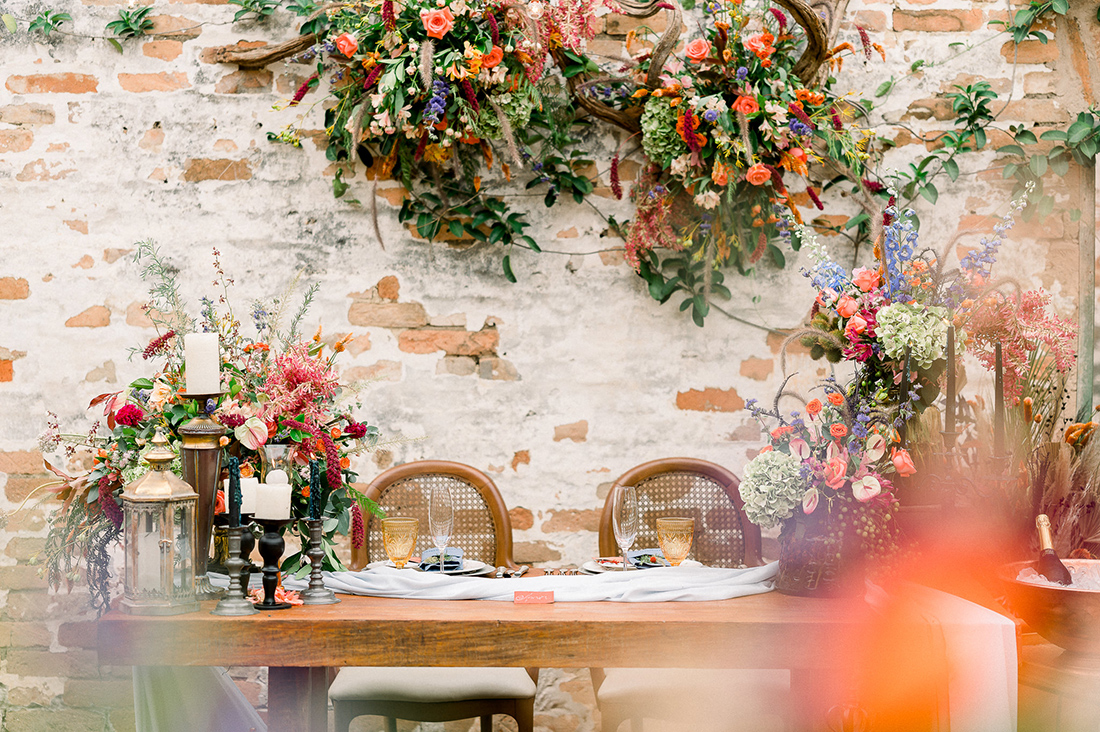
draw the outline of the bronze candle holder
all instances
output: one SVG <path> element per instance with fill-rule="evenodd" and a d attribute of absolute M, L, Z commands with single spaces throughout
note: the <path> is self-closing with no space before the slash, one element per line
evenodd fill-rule
<path fill-rule="evenodd" d="M 322 543 L 322 535 L 323 519 L 310 519 L 306 521 L 309 532 L 309 548 L 307 555 L 310 559 L 310 578 L 308 588 L 299 593 L 304 605 L 313 605 L 334 604 L 340 602 L 331 589 L 325 588 L 322 577 L 322 565 L 324 554 Z"/>
<path fill-rule="evenodd" d="M 220 394 L 181 394 L 186 398 L 196 402 L 199 407 L 199 414 L 181 426 L 178 431 L 182 442 L 181 453 L 183 480 L 191 485 L 198 495 L 196 530 L 196 542 L 194 548 L 194 562 L 196 578 L 196 594 L 199 600 L 220 599 L 224 592 L 211 585 L 207 573 L 218 479 L 220 472 L 221 449 L 220 438 L 227 433 L 227 429 L 210 416 Z"/>

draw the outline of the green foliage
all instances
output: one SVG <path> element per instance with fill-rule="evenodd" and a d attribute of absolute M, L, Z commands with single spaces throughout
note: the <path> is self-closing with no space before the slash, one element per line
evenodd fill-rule
<path fill-rule="evenodd" d="M 240 6 L 241 10 L 237 11 L 233 17 L 234 22 L 239 20 L 251 14 L 257 18 L 255 19 L 263 20 L 272 15 L 279 6 L 281 0 L 228 0 L 229 4 Z"/>
<path fill-rule="evenodd" d="M 1046 44 L 1050 40 L 1046 33 L 1034 27 L 1041 17 L 1050 11 L 1061 16 L 1067 14 L 1069 10 L 1069 0 L 1047 0 L 1043 2 L 1036 0 L 1031 0 L 1028 7 L 1020 9 L 1010 22 L 1000 21 L 992 21 L 990 25 L 1000 25 L 1008 32 L 1012 34 L 1014 42 L 1019 44 L 1028 39 L 1038 40 L 1041 44 Z"/>
<path fill-rule="evenodd" d="M 17 29 L 17 22 L 14 16 L 6 13 L 0 16 L 6 28 L 10 33 L 14 34 Z"/>
<path fill-rule="evenodd" d="M 312 0 L 295 0 L 288 5 L 286 9 L 298 17 L 307 18 L 315 13 L 320 6 Z M 298 31 L 301 35 L 313 34 L 321 35 L 327 27 L 329 22 L 327 14 L 321 13 L 317 18 L 305 21 Z"/>
<path fill-rule="evenodd" d="M 64 12 L 56 13 L 50 10 L 44 10 L 29 23 L 29 30 L 33 32 L 40 32 L 48 38 L 53 31 L 58 29 L 61 24 L 72 20 L 70 14 Z"/>
<path fill-rule="evenodd" d="M 1054 198 L 1044 192 L 1043 177 L 1048 170 L 1061 177 L 1068 173 L 1071 160 L 1080 165 L 1094 164 L 1097 153 L 1100 149 L 1100 113 L 1094 108 L 1079 114 L 1076 120 L 1065 130 L 1047 130 L 1038 137 L 1027 129 L 1012 127 L 1015 142 L 998 148 L 998 152 L 1014 158 L 1003 168 L 1003 177 L 1016 179 L 1013 196 L 1018 197 L 1031 185 L 1028 197 L 1030 205 L 1023 213 L 1025 221 L 1036 215 L 1041 219 L 1050 214 L 1054 206 Z M 1028 153 L 1027 147 L 1037 146 L 1040 140 L 1057 143 L 1047 152 Z"/>
<path fill-rule="evenodd" d="M 153 8 L 149 5 L 131 10 L 127 9 L 119 9 L 119 18 L 106 25 L 106 30 L 119 37 L 130 38 L 145 35 L 153 28 L 153 22 L 147 17 Z"/>

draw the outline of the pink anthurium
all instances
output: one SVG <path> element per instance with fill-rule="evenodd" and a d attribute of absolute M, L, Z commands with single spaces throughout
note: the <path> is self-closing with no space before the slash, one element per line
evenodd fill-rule
<path fill-rule="evenodd" d="M 789 443 L 790 454 L 795 457 L 799 458 L 801 460 L 805 460 L 809 458 L 811 453 L 808 443 L 803 439 L 799 438 L 794 438 Z"/>
<path fill-rule="evenodd" d="M 853 481 L 852 486 L 853 494 L 856 499 L 861 502 L 869 501 L 880 493 L 882 489 L 880 481 L 874 475 L 867 475 L 857 480 Z"/>
<path fill-rule="evenodd" d="M 819 498 L 819 492 L 814 488 L 810 488 L 805 493 L 802 499 L 802 506 L 804 514 L 812 514 L 815 510 L 818 504 Z"/>

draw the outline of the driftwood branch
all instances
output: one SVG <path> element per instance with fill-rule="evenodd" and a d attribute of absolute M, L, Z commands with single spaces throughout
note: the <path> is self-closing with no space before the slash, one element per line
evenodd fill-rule
<path fill-rule="evenodd" d="M 276 45 L 249 49 L 242 49 L 235 45 L 219 47 L 213 50 L 211 60 L 215 63 L 235 64 L 244 69 L 254 69 L 263 68 L 270 64 L 300 54 L 314 45 L 318 39 L 314 33 L 296 37 L 292 39 Z"/>

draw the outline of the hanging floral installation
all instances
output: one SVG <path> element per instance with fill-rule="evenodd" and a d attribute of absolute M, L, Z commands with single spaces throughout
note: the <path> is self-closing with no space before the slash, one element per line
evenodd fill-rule
<path fill-rule="evenodd" d="M 855 99 L 836 95 L 831 75 L 848 55 L 868 59 L 884 52 L 860 29 L 860 45 L 832 45 L 846 1 L 778 0 L 748 7 L 739 0 L 714 0 L 701 9 L 702 32 L 677 51 L 683 20 L 679 3 L 588 0 L 519 3 L 512 0 L 385 0 L 297 7 L 308 18 L 298 39 L 263 50 L 223 54 L 220 60 L 258 66 L 283 58 L 316 67 L 286 106 L 306 110 L 323 105 L 329 161 L 362 162 L 382 177 L 399 180 L 408 193 L 398 217 L 427 240 L 444 235 L 502 245 L 504 275 L 515 281 L 509 254 L 513 245 L 539 251 L 523 212 L 514 210 L 482 181 L 509 182 L 524 168 L 527 189 L 544 187 L 547 207 L 565 193 L 579 203 L 595 188 L 579 133 L 595 119 L 616 125 L 630 133 L 621 146 L 638 145 L 647 162 L 628 194 L 636 209 L 632 221 L 608 223 L 624 237 L 626 256 L 655 299 L 665 303 L 677 292 L 686 295 L 680 305 L 702 326 L 712 298 L 729 299 L 723 268 L 748 274 L 764 259 L 775 267 L 785 265 L 784 242 L 799 248 L 785 220 L 801 221 L 795 197 L 803 193 L 820 209 L 819 189 L 811 180 L 811 166 L 822 165 L 823 175 L 852 181 L 872 237 L 882 229 L 875 191 L 864 181 L 870 134 L 853 123 L 863 111 Z M 643 18 L 664 13 L 667 29 L 659 37 L 643 27 L 626 38 L 632 61 L 604 71 L 585 51 L 607 11 Z M 297 144 L 306 113 L 271 139 Z M 617 151 L 608 170 L 613 195 L 624 197 Z M 349 188 L 338 168 L 333 193 L 342 198 Z M 372 192 L 370 205 L 381 242 Z"/>

